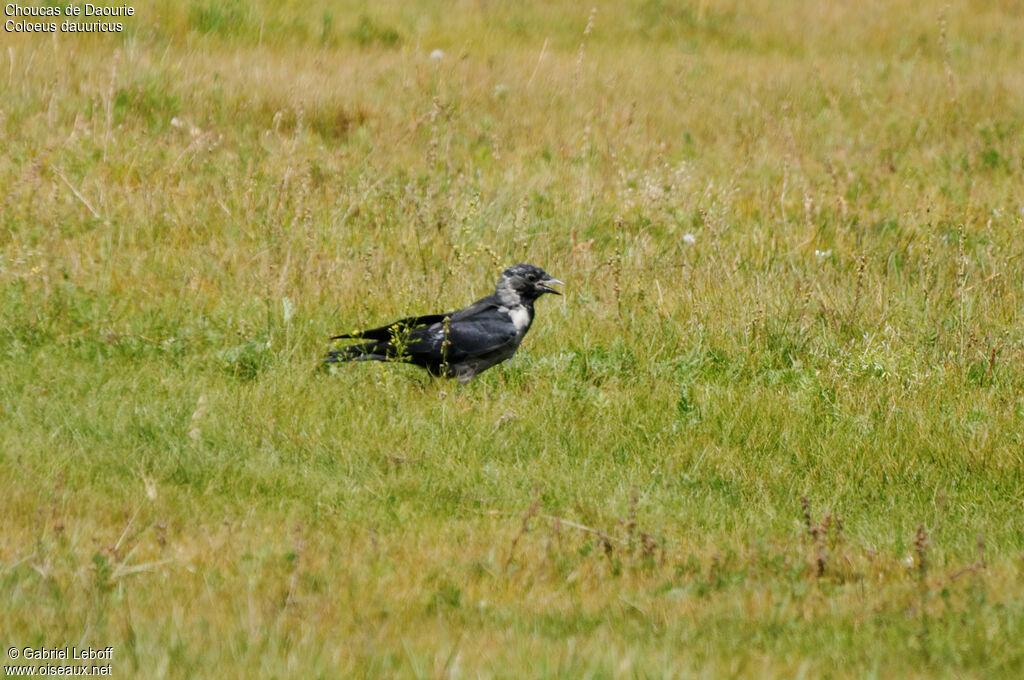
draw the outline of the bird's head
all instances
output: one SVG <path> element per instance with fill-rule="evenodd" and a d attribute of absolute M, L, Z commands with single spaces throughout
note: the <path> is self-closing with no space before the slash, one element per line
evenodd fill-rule
<path fill-rule="evenodd" d="M 497 293 L 506 303 L 525 302 L 532 302 L 544 294 L 549 293 L 561 295 L 561 293 L 549 285 L 554 284 L 565 285 L 562 281 L 552 277 L 538 267 L 528 264 L 518 264 L 505 270 L 500 277 L 497 288 Z"/>

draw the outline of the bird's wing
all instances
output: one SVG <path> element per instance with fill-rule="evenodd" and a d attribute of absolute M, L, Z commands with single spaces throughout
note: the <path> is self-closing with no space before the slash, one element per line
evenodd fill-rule
<path fill-rule="evenodd" d="M 456 322 L 450 329 L 450 347 L 454 348 L 454 352 L 449 351 L 449 361 L 457 361 L 485 356 L 505 348 L 515 348 L 518 341 L 518 332 L 507 313 L 494 308 L 476 314 L 471 318 Z"/>
<path fill-rule="evenodd" d="M 453 312 L 409 317 L 403 318 L 381 327 L 332 336 L 330 340 L 345 339 L 363 339 L 383 341 L 390 341 L 394 336 L 395 332 L 428 327 L 436 323 L 443 324 L 445 317 L 452 321 L 471 317 L 475 314 L 497 306 L 497 301 L 493 294 L 477 301 L 465 308 Z"/>
<path fill-rule="evenodd" d="M 454 313 L 449 314 L 437 314 L 414 317 L 407 317 L 377 328 L 332 336 L 331 340 L 352 338 L 385 341 L 391 340 L 396 332 L 417 328 L 443 322 L 444 318 L 451 317 Z"/>
<path fill-rule="evenodd" d="M 418 328 L 411 333 L 408 351 L 412 356 L 443 356 L 446 361 L 454 363 L 488 355 L 505 348 L 514 348 L 517 342 L 517 331 L 508 314 L 498 309 L 498 305 L 485 299 L 449 316 L 447 344 L 445 340 L 443 315 L 441 321 L 424 328 Z"/>
<path fill-rule="evenodd" d="M 480 314 L 486 314 L 501 305 L 496 295 L 492 294 L 481 299 L 464 308 L 450 314 L 451 321 L 456 321 L 469 320 Z"/>

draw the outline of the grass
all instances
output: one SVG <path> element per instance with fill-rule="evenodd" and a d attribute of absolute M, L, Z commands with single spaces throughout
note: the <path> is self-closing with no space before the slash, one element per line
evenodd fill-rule
<path fill-rule="evenodd" d="M 11 646 L 112 646 L 115 677 L 1018 677 L 1024 668 L 1024 534 L 1021 530 L 1024 333 L 1021 326 L 1024 79 L 1019 76 L 1024 19 L 1010 2 L 968 8 L 904 1 L 855 8 L 796 2 L 541 4 L 201 2 L 139 6 L 120 35 L 7 35 L 0 63 L 0 552 L 0 640 Z M 349 365 L 318 372 L 327 336 L 406 315 L 459 307 L 491 291 L 501 268 L 526 260 L 567 282 L 565 298 L 541 300 L 533 329 L 516 357 L 463 388 L 402 365 Z"/>

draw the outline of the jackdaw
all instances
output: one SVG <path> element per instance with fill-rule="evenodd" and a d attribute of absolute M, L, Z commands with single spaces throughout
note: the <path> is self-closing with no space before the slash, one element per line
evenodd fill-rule
<path fill-rule="evenodd" d="M 485 370 L 513 356 L 533 322 L 535 301 L 545 293 L 561 294 L 551 284 L 564 284 L 537 267 L 529 264 L 518 264 L 505 270 L 499 279 L 495 292 L 462 309 L 448 313 L 405 318 L 378 328 L 334 336 L 330 339 L 356 339 L 365 341 L 330 351 L 324 362 L 329 363 L 348 361 L 397 361 L 408 362 L 425 368 L 432 376 L 456 377 L 461 385 L 466 383 Z"/>

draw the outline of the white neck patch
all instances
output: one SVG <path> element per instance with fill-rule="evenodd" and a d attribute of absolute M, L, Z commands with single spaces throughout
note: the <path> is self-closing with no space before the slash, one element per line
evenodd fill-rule
<path fill-rule="evenodd" d="M 530 324 L 530 315 L 526 307 L 519 305 L 512 307 L 506 309 L 518 334 L 522 334 L 526 331 Z"/>

